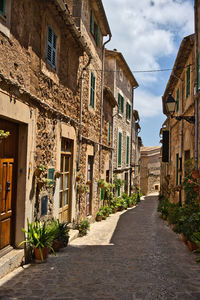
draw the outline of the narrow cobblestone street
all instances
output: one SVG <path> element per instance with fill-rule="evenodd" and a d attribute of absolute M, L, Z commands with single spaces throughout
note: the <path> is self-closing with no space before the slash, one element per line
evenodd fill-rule
<path fill-rule="evenodd" d="M 4 278 L 0 289 L 0 299 L 49 299 L 53 300 L 70 299 L 96 299 L 103 300 L 120 299 L 124 300 L 145 299 L 200 299 L 200 265 L 195 263 L 195 255 L 191 253 L 176 234 L 171 231 L 166 222 L 161 219 L 157 212 L 157 197 L 149 196 L 136 207 L 125 212 L 113 215 L 105 221 L 93 224 L 90 233 L 85 237 L 76 239 L 65 249 L 55 257 L 51 256 L 46 264 L 33 265 L 24 269 L 19 269 Z"/>

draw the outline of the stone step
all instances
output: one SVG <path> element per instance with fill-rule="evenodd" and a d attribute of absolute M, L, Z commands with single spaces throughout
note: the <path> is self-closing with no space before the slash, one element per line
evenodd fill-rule
<path fill-rule="evenodd" d="M 12 249 L 12 250 L 0 258 L 0 278 L 1 278 L 7 274 L 12 271 L 16 268 L 20 266 L 24 258 L 24 249 Z"/>

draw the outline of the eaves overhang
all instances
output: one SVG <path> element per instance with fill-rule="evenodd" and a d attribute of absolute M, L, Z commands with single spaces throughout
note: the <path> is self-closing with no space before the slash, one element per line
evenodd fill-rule
<path fill-rule="evenodd" d="M 195 36 L 193 33 L 192 35 L 186 36 L 182 41 L 180 45 L 179 49 L 173 68 L 169 79 L 165 90 L 162 99 L 163 114 L 167 115 L 166 102 L 169 93 L 173 93 L 174 90 L 185 67 L 186 67 L 186 63 L 194 45 L 195 40 Z"/>
<path fill-rule="evenodd" d="M 126 61 L 124 57 L 121 52 L 119 52 L 115 50 L 111 50 L 105 49 L 105 56 L 110 57 L 108 56 L 115 57 L 119 65 L 125 73 L 129 79 L 131 84 L 133 88 L 137 88 L 139 85 L 136 80 Z"/>
<path fill-rule="evenodd" d="M 112 106 L 113 107 L 118 106 L 118 104 L 110 88 L 106 86 L 104 86 L 104 97 L 109 101 Z"/>

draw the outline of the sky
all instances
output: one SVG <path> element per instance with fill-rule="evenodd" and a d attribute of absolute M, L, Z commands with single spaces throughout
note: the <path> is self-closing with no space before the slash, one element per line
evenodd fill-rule
<path fill-rule="evenodd" d="M 143 145 L 148 146 L 159 145 L 160 140 L 159 133 L 166 116 L 162 114 L 162 99 L 171 71 L 147 72 L 142 71 L 172 69 L 181 42 L 184 37 L 194 32 L 194 0 L 102 0 L 112 34 L 112 39 L 106 47 L 109 49 L 116 49 L 123 54 L 139 85 L 135 91 L 134 100 L 134 109 L 139 110 L 141 131 L 139 135 L 142 137 Z"/>

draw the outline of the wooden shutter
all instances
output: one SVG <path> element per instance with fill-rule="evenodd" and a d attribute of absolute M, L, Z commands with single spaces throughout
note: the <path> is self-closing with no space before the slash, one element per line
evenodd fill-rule
<path fill-rule="evenodd" d="M 101 200 L 105 199 L 104 198 L 104 190 L 105 189 L 101 188 Z"/>
<path fill-rule="evenodd" d="M 121 190 L 120 186 L 117 187 L 118 197 L 120 197 L 121 191 L 119 190 Z"/>
<path fill-rule="evenodd" d="M 190 65 L 187 69 L 186 74 L 186 99 L 190 94 Z"/>
<path fill-rule="evenodd" d="M 94 35 L 94 14 L 92 10 L 91 9 L 90 18 L 90 30 L 93 35 Z"/>
<path fill-rule="evenodd" d="M 180 111 L 179 110 L 179 87 L 176 92 L 176 112 Z"/>
<path fill-rule="evenodd" d="M 164 130 L 163 133 L 163 137 L 162 152 L 162 162 L 169 162 L 169 132 L 168 130 Z"/>
<path fill-rule="evenodd" d="M 100 28 L 97 24 L 97 30 L 96 43 L 99 48 L 100 46 Z"/>
<path fill-rule="evenodd" d="M 56 67 L 56 42 L 57 38 L 55 34 L 51 28 L 49 27 L 48 26 L 47 39 L 47 60 L 50 65 L 54 68 Z"/>
<path fill-rule="evenodd" d="M 121 96 L 118 92 L 118 113 L 121 113 Z"/>
<path fill-rule="evenodd" d="M 123 133 L 119 132 L 118 137 L 118 165 L 120 168 L 121 165 L 121 161 L 122 153 L 121 149 L 122 151 L 122 134 Z"/>
<path fill-rule="evenodd" d="M 126 106 L 126 119 L 130 118 L 129 117 L 129 103 L 127 101 Z"/>
<path fill-rule="evenodd" d="M 176 185 L 178 185 L 179 181 L 179 155 L 177 152 L 176 157 Z"/>
<path fill-rule="evenodd" d="M 198 90 L 200 90 L 200 51 L 198 54 Z"/>
<path fill-rule="evenodd" d="M 109 121 L 108 128 L 108 141 L 110 145 L 111 142 L 111 124 Z"/>
<path fill-rule="evenodd" d="M 95 77 L 93 73 L 91 73 L 91 80 L 90 95 L 90 105 L 93 109 L 94 107 L 95 93 Z"/>
<path fill-rule="evenodd" d="M 121 95 L 121 112 L 123 115 L 124 111 L 124 99 Z"/>
<path fill-rule="evenodd" d="M 129 120 L 131 120 L 131 113 L 132 107 L 129 103 Z"/>
<path fill-rule="evenodd" d="M 3 16 L 5 16 L 5 0 L 0 0 L 0 14 Z"/>
<path fill-rule="evenodd" d="M 130 145 L 129 140 L 129 136 L 127 136 L 127 143 L 126 147 L 127 145 L 126 158 L 126 165 L 129 165 L 129 143 Z"/>

